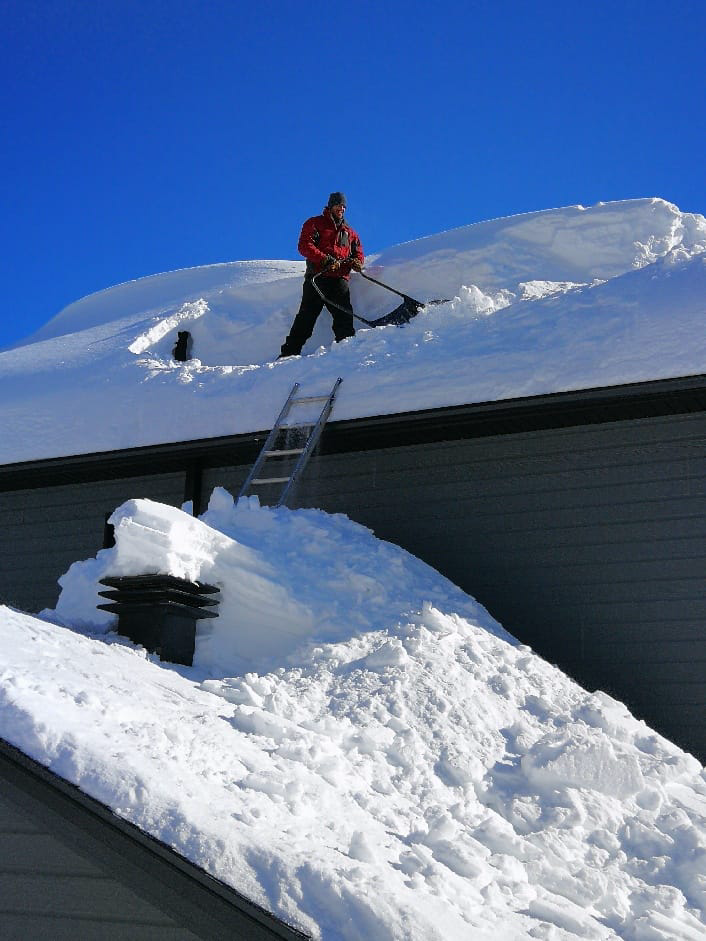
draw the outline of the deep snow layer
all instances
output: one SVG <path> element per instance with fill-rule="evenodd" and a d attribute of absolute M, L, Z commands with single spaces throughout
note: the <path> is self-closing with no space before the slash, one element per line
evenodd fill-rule
<path fill-rule="evenodd" d="M 643 941 L 698 941 L 706 932 L 706 775 L 697 762 L 635 719 L 608 695 L 586 692 L 506 634 L 479 605 L 432 569 L 345 518 L 313 510 L 266 509 L 216 490 L 202 520 L 146 500 L 131 501 L 115 513 L 117 545 L 67 572 L 57 611 L 45 615 L 83 625 L 81 633 L 0 608 L 0 735 L 231 885 L 321 939 L 355 941 L 491 941 L 606 939 Z M 221 617 L 202 625 L 194 668 L 171 668 L 105 631 L 109 625 L 95 607 L 97 580 L 102 574 L 153 570 L 216 582 L 222 587 Z"/>
<path fill-rule="evenodd" d="M 288 261 L 236 262 L 168 273 L 109 289 L 70 305 L 23 345 L 0 354 L 0 463 L 269 429 L 295 380 L 313 394 L 328 391 L 337 377 L 344 377 L 333 418 L 344 419 L 702 373 L 706 371 L 706 335 L 702 328 L 706 302 L 706 219 L 657 198 L 536 212 L 461 228 L 387 249 L 368 261 L 368 272 L 422 300 L 449 298 L 449 303 L 429 307 L 406 328 L 360 329 L 356 337 L 331 347 L 330 317 L 324 312 L 304 356 L 273 363 L 299 303 L 303 262 Z M 357 311 L 370 319 L 391 310 L 399 299 L 353 274 L 352 291 Z M 179 365 L 170 356 L 179 328 L 193 334 L 193 360 Z M 364 223 L 353 220 L 367 241 Z"/>

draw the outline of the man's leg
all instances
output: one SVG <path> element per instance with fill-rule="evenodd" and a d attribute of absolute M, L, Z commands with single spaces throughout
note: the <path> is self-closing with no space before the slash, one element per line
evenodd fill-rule
<path fill-rule="evenodd" d="M 336 342 L 355 335 L 353 320 L 353 312 L 350 297 L 350 289 L 347 280 L 340 278 L 331 278 L 327 280 L 325 292 L 327 298 L 333 302 L 331 305 L 326 305 L 332 317 L 332 323 L 334 335 Z M 339 307 L 345 310 L 337 309 Z"/>
<path fill-rule="evenodd" d="M 281 348 L 281 356 L 285 357 L 300 354 L 303 346 L 311 336 L 317 319 L 323 307 L 323 302 L 308 279 L 304 281 L 300 307 L 291 327 L 288 335 Z"/>

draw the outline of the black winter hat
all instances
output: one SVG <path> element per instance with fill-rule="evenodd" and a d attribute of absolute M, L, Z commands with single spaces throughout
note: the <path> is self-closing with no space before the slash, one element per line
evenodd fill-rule
<path fill-rule="evenodd" d="M 336 205 L 342 205 L 346 208 L 346 198 L 344 193 L 340 192 L 334 192 L 330 194 L 329 199 L 327 204 L 327 208 L 330 208 Z"/>

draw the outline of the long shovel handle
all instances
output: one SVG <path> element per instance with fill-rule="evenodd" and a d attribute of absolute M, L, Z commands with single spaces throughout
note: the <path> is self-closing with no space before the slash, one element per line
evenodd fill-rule
<path fill-rule="evenodd" d="M 352 313 L 353 317 L 369 326 L 374 327 L 375 323 L 357 314 L 351 310 L 343 307 L 328 299 L 322 292 L 317 283 L 317 278 L 331 265 L 327 265 L 324 269 L 312 277 L 311 278 L 311 283 L 315 290 L 326 305 L 330 305 L 347 314 Z"/>
<path fill-rule="evenodd" d="M 402 292 L 367 274 L 361 270 L 357 272 L 364 278 L 390 291 L 403 298 L 405 301 L 414 305 L 418 308 L 425 306 L 423 302 L 421 302 Z"/>

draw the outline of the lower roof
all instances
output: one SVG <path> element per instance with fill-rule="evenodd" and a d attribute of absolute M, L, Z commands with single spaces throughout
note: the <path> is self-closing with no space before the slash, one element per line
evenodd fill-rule
<path fill-rule="evenodd" d="M 59 777 L 0 738 L 0 785 L 5 795 L 71 849 L 91 860 L 198 937 L 227 941 L 305 941 L 309 936 L 293 928 L 175 853 L 166 845 L 152 838 L 73 785 Z"/>

